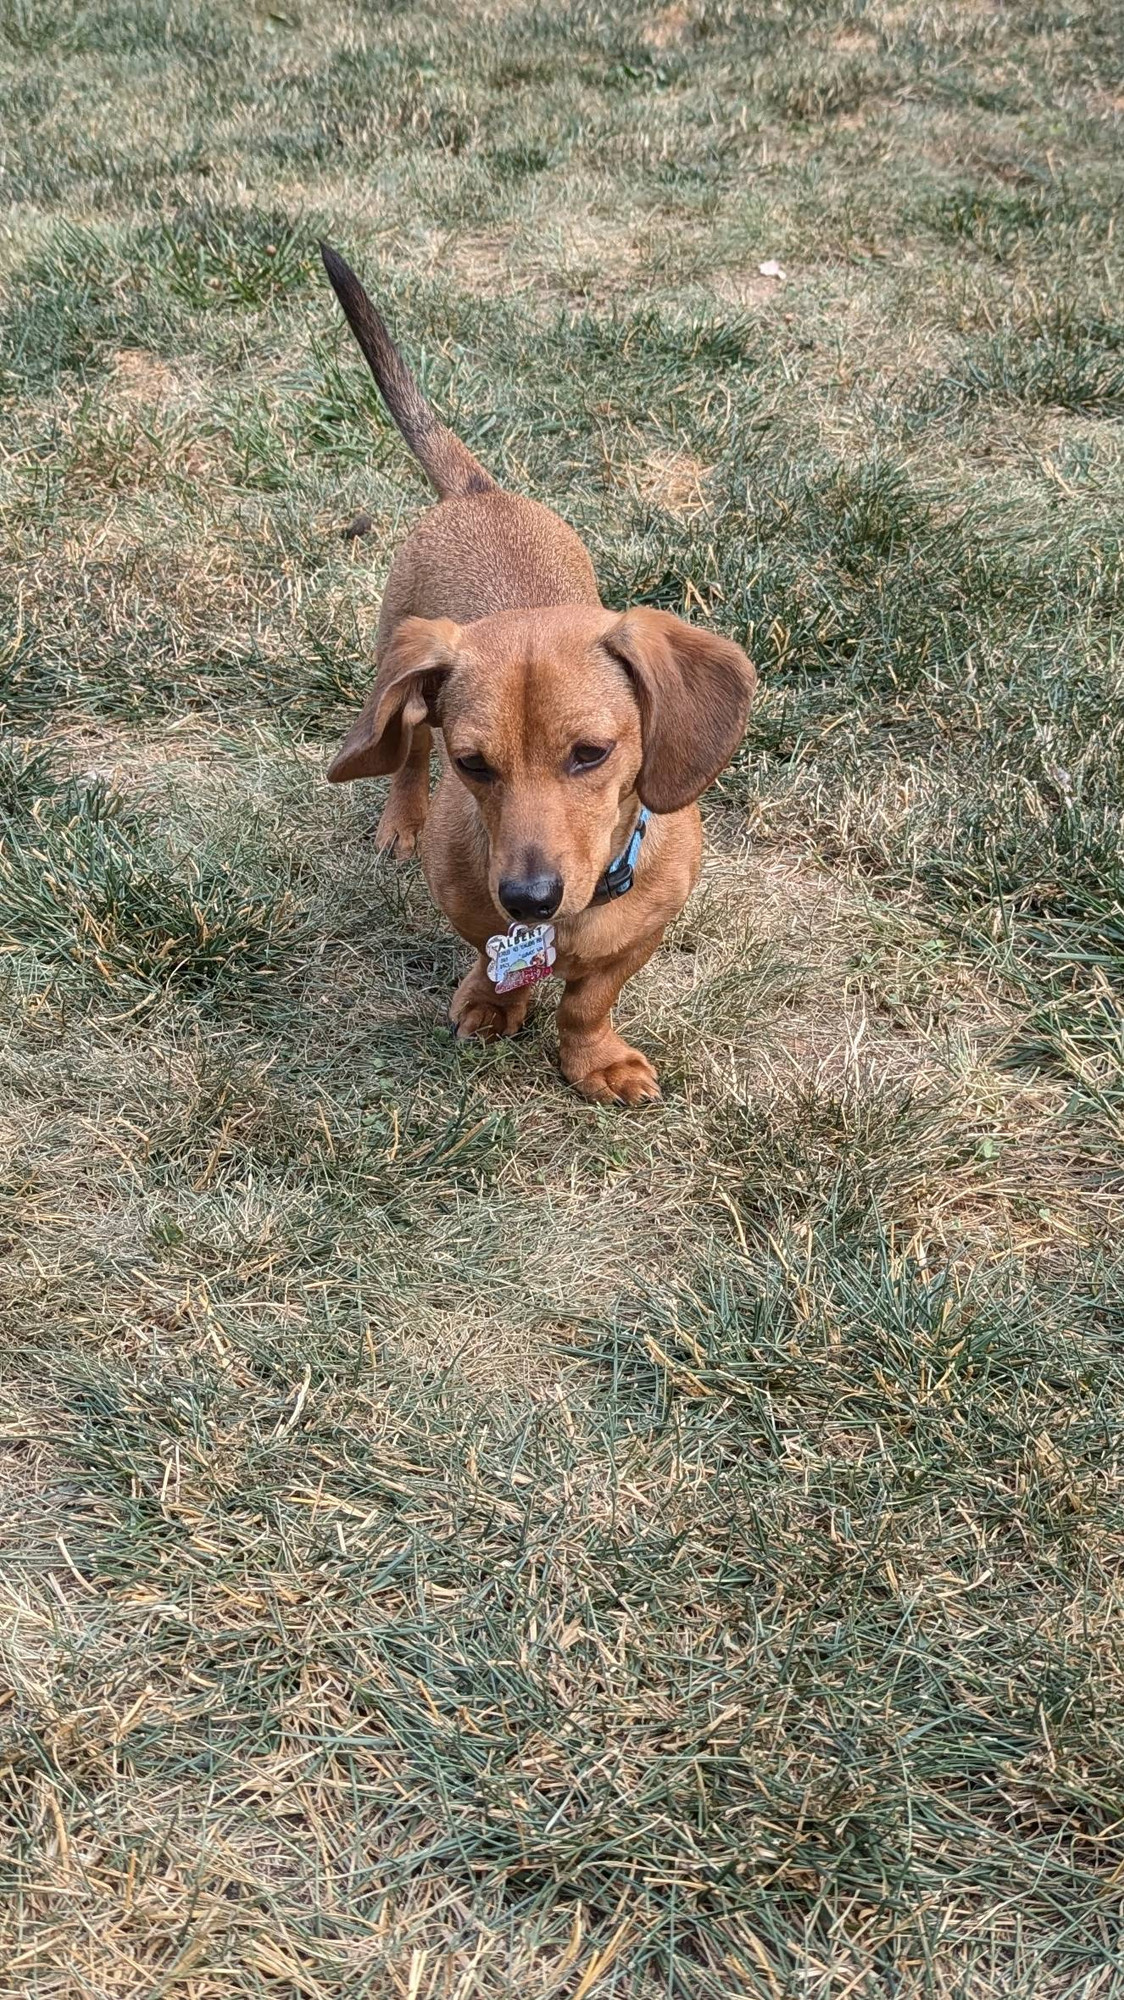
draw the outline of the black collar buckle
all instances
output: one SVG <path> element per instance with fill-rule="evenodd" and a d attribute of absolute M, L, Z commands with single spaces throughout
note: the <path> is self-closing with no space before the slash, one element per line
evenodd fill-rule
<path fill-rule="evenodd" d="M 634 869 L 626 853 L 617 857 L 604 872 L 598 883 L 596 892 L 597 900 L 614 900 L 630 892 L 634 883 Z"/>

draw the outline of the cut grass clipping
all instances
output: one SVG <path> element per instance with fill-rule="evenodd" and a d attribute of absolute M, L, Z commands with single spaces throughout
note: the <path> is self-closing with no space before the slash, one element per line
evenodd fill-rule
<path fill-rule="evenodd" d="M 782 5 L 248 8 L 15 0 L 0 9 L 5 228 L 0 255 L 0 1995 L 17 2000 L 512 2000 L 1113 2000 L 1124 1988 L 1122 1542 L 1124 981 L 1120 23 L 1106 6 Z M 377 787 L 327 788 L 325 758 L 369 686 L 379 596 L 394 546 L 427 497 L 317 272 L 324 232 L 368 275 L 434 402 L 504 483 L 559 507 L 589 541 L 607 603 L 665 605 L 749 646 L 762 682 L 744 747 L 708 800 L 705 880 L 654 964 L 626 993 L 621 1025 L 660 1061 L 666 1101 L 640 1120 L 584 1107 L 559 1082 L 550 1004 L 513 1046 L 458 1048 L 441 1025 L 463 958 L 414 871 L 376 856 Z"/>

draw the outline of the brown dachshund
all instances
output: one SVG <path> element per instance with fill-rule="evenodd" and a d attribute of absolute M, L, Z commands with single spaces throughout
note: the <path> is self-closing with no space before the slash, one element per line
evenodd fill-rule
<path fill-rule="evenodd" d="M 590 1100 L 635 1104 L 659 1097 L 656 1071 L 611 1026 L 611 1011 L 625 982 L 649 959 L 697 880 L 702 845 L 697 798 L 728 763 L 742 737 L 755 680 L 754 668 L 737 645 L 646 607 L 621 614 L 603 608 L 589 556 L 577 535 L 546 507 L 499 490 L 469 450 L 436 418 L 353 271 L 325 244 L 325 268 L 390 414 L 440 496 L 395 554 L 380 612 L 375 682 L 365 706 L 328 770 L 332 782 L 393 774 L 377 844 L 404 857 L 419 849 L 431 895 L 478 957 L 454 993 L 450 1014 L 458 1036 L 511 1036 L 528 1017 L 536 979 L 551 970 L 565 982 L 558 1018 L 561 1068 L 568 1080 Z M 526 928 L 528 971 L 506 990 L 487 945 L 512 920 Z M 429 800 L 431 733 L 443 737 L 442 771 L 435 795 Z M 553 926 L 554 964 L 545 963 Z"/>

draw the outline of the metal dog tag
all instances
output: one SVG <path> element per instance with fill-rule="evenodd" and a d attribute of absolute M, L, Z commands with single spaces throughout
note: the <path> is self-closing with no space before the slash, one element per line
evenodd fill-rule
<path fill-rule="evenodd" d="M 514 924 L 507 933 L 494 935 L 487 941 L 488 975 L 498 994 L 509 993 L 531 985 L 549 977 L 556 958 L 554 943 L 555 929 L 549 924 L 532 927 Z"/>

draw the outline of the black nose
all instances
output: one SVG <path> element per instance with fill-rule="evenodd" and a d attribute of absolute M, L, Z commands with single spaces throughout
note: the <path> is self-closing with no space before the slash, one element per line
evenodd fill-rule
<path fill-rule="evenodd" d="M 556 874 L 545 874 L 526 879 L 502 878 L 498 885 L 499 900 L 506 911 L 514 918 L 525 921 L 540 921 L 555 914 L 563 895 L 562 878 Z"/>

